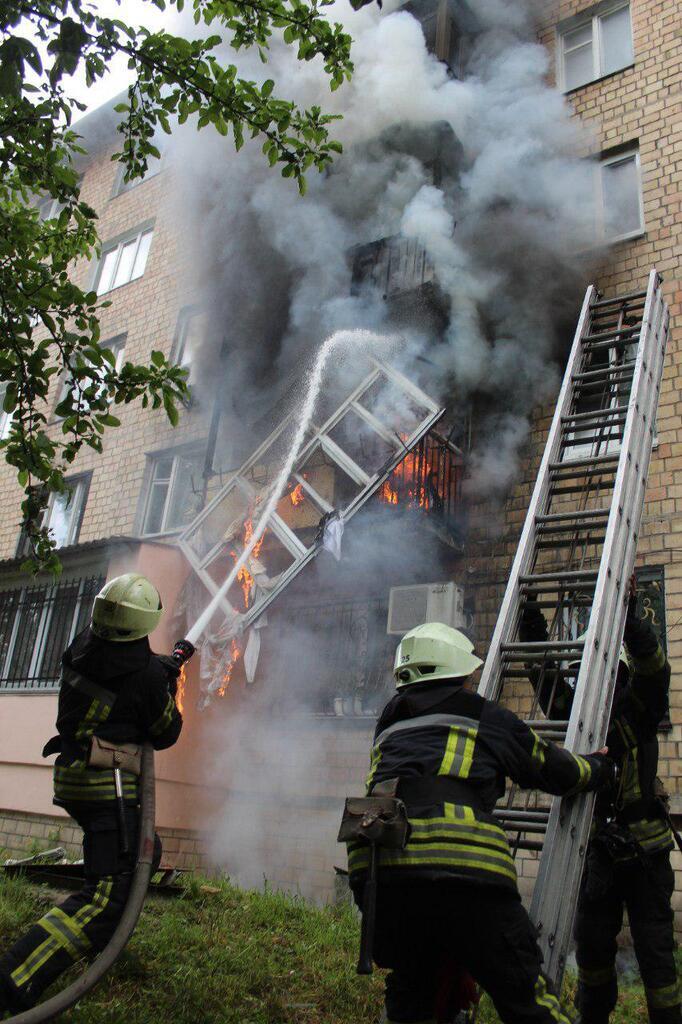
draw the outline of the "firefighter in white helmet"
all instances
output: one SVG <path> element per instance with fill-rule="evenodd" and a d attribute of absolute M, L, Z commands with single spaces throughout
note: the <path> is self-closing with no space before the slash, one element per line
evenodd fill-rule
<path fill-rule="evenodd" d="M 49 912 L 0 958 L 0 1011 L 20 1012 L 33 1006 L 43 991 L 80 956 L 103 949 L 113 933 L 126 902 L 135 863 L 139 822 L 139 745 L 149 740 L 157 750 L 174 745 L 183 725 L 175 700 L 179 665 L 171 658 L 153 654 L 147 638 L 161 620 L 162 604 L 157 588 L 142 574 L 127 573 L 109 581 L 95 597 L 91 623 L 72 642 L 62 656 L 56 736 L 45 745 L 44 754 L 58 753 L 54 769 L 54 802 L 65 809 L 83 830 L 85 886 Z M 115 768 L 125 752 L 124 770 Z"/>
<path fill-rule="evenodd" d="M 502 1022 L 570 1023 L 541 970 L 541 957 L 532 925 L 520 901 L 515 870 L 506 835 L 493 816 L 494 805 L 504 793 L 506 776 L 520 785 L 560 795 L 601 788 L 613 777 L 606 751 L 580 757 L 543 740 L 510 711 L 475 694 L 466 681 L 482 663 L 464 633 L 440 623 L 426 623 L 407 633 L 396 650 L 394 673 L 398 692 L 383 709 L 375 730 L 366 794 L 393 794 L 405 802 L 411 830 L 404 849 L 379 848 L 377 911 L 373 953 L 376 964 L 390 969 L 385 982 L 386 1019 L 391 1024 L 426 1024 L 448 1020 L 469 1002 L 472 976 L 490 994 Z M 350 883 L 360 906 L 368 867 L 368 845 L 361 840 L 348 842 Z"/>

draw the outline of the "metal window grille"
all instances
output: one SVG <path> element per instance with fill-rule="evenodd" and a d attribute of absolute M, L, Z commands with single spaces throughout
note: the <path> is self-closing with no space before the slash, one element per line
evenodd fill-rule
<path fill-rule="evenodd" d="M 105 575 L 99 575 L 62 581 L 53 585 L 39 585 L 0 591 L 0 691 L 51 690 L 56 688 L 60 672 L 61 655 L 75 635 L 85 627 L 90 617 L 94 598 L 105 582 Z"/>
<path fill-rule="evenodd" d="M 384 483 L 377 494 L 382 502 L 401 507 L 405 506 L 436 515 L 448 526 L 457 524 L 462 514 L 462 486 L 465 460 L 453 448 L 430 433 L 423 437 L 396 468 Z"/>

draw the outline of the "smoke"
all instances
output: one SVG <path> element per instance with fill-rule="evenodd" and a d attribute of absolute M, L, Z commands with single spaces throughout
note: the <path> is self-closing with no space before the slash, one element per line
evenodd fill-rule
<path fill-rule="evenodd" d="M 478 0 L 475 5 L 456 4 L 462 26 L 460 78 L 428 52 L 420 23 L 403 9 L 381 15 L 373 5 L 355 13 L 340 0 L 326 11 L 346 24 L 354 37 L 352 82 L 331 95 L 318 62 L 297 62 L 290 49 L 274 43 L 267 68 L 247 54 L 239 57 L 240 71 L 255 80 L 273 77 L 282 93 L 305 108 L 315 104 L 344 116 L 332 130 L 345 149 L 326 175 L 309 172 L 309 195 L 299 198 L 292 183 L 267 166 L 256 139 L 236 155 L 226 140 L 186 130 L 180 134 L 176 164 L 181 171 L 179 207 L 195 273 L 187 291 L 208 309 L 215 331 L 199 352 L 194 379 L 199 397 L 223 403 L 215 468 L 238 466 L 275 423 L 269 413 L 310 364 L 316 349 L 331 332 L 360 329 L 402 336 L 398 366 L 407 375 L 419 372 L 420 385 L 435 399 L 457 408 L 471 403 L 475 412 L 468 487 L 478 498 L 497 495 L 514 480 L 532 408 L 557 391 L 565 328 L 575 320 L 587 268 L 579 253 L 594 249 L 591 170 L 579 156 L 588 148 L 560 93 L 547 84 L 548 54 L 534 39 L 533 0 Z M 289 855 L 271 844 L 273 808 L 301 794 L 300 825 L 311 846 L 327 844 L 335 825 L 304 807 L 312 769 L 316 793 L 331 793 L 335 778 L 357 793 L 360 779 L 344 778 L 330 753 L 328 730 L 248 702 L 216 739 L 231 794 L 216 826 L 213 853 L 239 881 L 277 877 L 277 861 Z M 438 311 L 413 293 L 387 299 L 379 288 L 352 281 L 355 248 L 393 235 L 424 250 L 438 284 L 431 289 Z M 404 537 L 395 539 L 395 555 L 378 545 L 378 529 L 366 536 L 357 559 L 345 552 L 356 596 L 375 584 L 385 597 L 390 584 L 409 581 Z M 287 694 L 295 702 L 297 671 L 303 680 L 316 678 L 315 668 L 301 669 L 301 651 L 315 650 L 325 626 L 302 629 L 300 623 L 282 637 L 278 663 L 261 662 L 258 679 L 263 694 L 277 692 L 288 663 Z M 421 536 L 414 579 L 445 579 L 442 562 L 425 556 Z M 309 594 L 315 592 L 319 567 L 315 563 L 305 572 Z M 343 543 L 355 543 L 356 524 Z"/>
<path fill-rule="evenodd" d="M 547 85 L 548 55 L 533 39 L 531 5 L 490 0 L 476 6 L 476 29 L 464 7 L 466 67 L 460 80 L 428 52 L 419 21 L 403 10 L 382 16 L 372 7 L 355 13 L 338 3 L 329 16 L 345 21 L 354 36 L 355 73 L 352 82 L 331 95 L 317 62 L 297 62 L 288 48 L 275 44 L 266 70 L 247 55 L 239 59 L 242 72 L 255 78 L 273 77 L 282 91 L 303 106 L 319 103 L 344 117 L 333 129 L 346 148 L 328 175 L 309 174 L 309 195 L 300 200 L 290 182 L 265 164 L 257 139 L 235 156 L 226 140 L 188 131 L 181 135 L 179 167 L 187 168 L 182 197 L 197 275 L 193 287 L 220 326 L 227 357 L 220 369 L 215 338 L 200 355 L 196 386 L 212 401 L 219 372 L 224 409 L 220 450 L 226 466 L 246 453 L 238 443 L 244 429 L 280 397 L 282 383 L 300 374 L 315 347 L 332 331 L 352 328 L 385 329 L 387 323 L 412 338 L 411 352 L 424 351 L 440 370 L 430 388 L 436 398 L 475 396 L 485 408 L 491 398 L 513 421 L 557 389 L 557 355 L 561 330 L 575 312 L 585 269 L 577 254 L 593 245 L 590 170 L 578 156 L 585 146 L 560 94 Z M 445 333 L 395 312 L 375 288 L 351 295 L 350 249 L 394 234 L 417 240 L 434 266 L 449 320 Z"/>

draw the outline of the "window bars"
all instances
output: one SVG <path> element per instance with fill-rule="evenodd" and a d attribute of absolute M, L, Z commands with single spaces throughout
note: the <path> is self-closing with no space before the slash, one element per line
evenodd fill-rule
<path fill-rule="evenodd" d="M 0 592 L 0 691 L 50 690 L 56 688 L 60 673 L 62 653 L 71 641 L 88 624 L 94 598 L 104 584 L 105 575 L 68 580 L 57 583 L 7 589 Z"/>

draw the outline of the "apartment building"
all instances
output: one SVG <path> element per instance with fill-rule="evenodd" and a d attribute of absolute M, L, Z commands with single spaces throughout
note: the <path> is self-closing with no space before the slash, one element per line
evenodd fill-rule
<path fill-rule="evenodd" d="M 268 607 L 235 652 L 225 633 L 222 686 L 215 687 L 216 665 L 192 664 L 183 698 L 186 725 L 177 748 L 158 756 L 158 823 L 169 859 L 183 867 L 208 858 L 239 879 L 283 885 L 324 900 L 334 892 L 334 866 L 345 862 L 334 841 L 342 797 L 362 789 L 374 714 L 390 691 L 391 658 L 398 636 L 421 616 L 445 618 L 472 627 L 482 648 L 492 628 L 552 412 L 551 404 L 535 411 L 526 459 L 502 509 L 465 501 L 462 484 L 476 412 L 450 406 L 438 421 L 427 368 L 409 394 L 400 374 L 389 382 L 411 413 L 398 431 L 382 420 L 375 379 L 355 378 L 351 389 L 328 398 L 329 420 L 290 481 L 256 568 L 268 579 L 235 581 L 228 600 L 246 614 Z M 289 409 L 286 390 L 279 403 L 254 415 L 241 469 L 220 461 L 220 429 L 210 402 L 191 404 L 174 431 L 162 416 L 131 406 L 121 410 L 121 427 L 108 435 L 102 457 L 84 451 L 74 465 L 70 496 L 52 501 L 47 518 L 59 540 L 65 573 L 59 583 L 20 577 L 19 491 L 8 467 L 2 468 L 0 538 L 0 846 L 19 851 L 30 839 L 58 835 L 73 848 L 77 833 L 51 805 L 51 768 L 39 755 L 54 721 L 59 653 L 87 618 L 91 599 L 104 578 L 135 567 L 154 578 L 168 612 L 152 643 L 165 651 L 228 574 L 254 508 L 252 497 L 272 480 Z M 680 184 L 680 18 L 673 0 L 638 0 L 597 3 L 548 0 L 538 35 L 548 51 L 550 72 L 579 120 L 593 130 L 583 156 L 592 168 L 601 247 L 596 285 L 607 295 L 641 290 L 651 266 L 659 268 L 673 318 L 638 556 L 640 598 L 665 640 L 673 668 L 670 723 L 661 737 L 661 770 L 677 811 L 682 811 L 682 787 L 677 768 L 682 736 L 682 562 L 678 538 L 682 513 L 682 436 L 679 429 L 679 335 L 682 310 Z M 113 114 L 104 108 L 81 123 L 90 155 L 83 171 L 83 197 L 99 212 L 102 259 L 75 272 L 112 301 L 102 315 L 102 333 L 119 360 L 144 361 L 156 347 L 189 366 L 206 329 L 206 315 L 192 293 L 172 190 L 173 159 L 152 167 L 144 180 L 125 187 L 110 155 L 115 149 Z M 411 240 L 390 236 L 368 239 L 349 253 L 347 290 L 376 292 L 402 324 L 412 315 L 442 334 L 449 318 L 426 252 Z M 420 20 L 430 47 L 455 76 L 463 75 L 476 26 L 468 5 L 442 0 L 438 5 L 407 5 Z M 339 508 L 354 512 L 344 531 L 342 561 L 323 548 L 325 516 Z M 451 138 L 415 142 L 425 162 L 456 160 Z M 521 889 L 529 893 L 538 862 L 532 854 L 520 861 Z M 66 382 L 57 380 L 51 400 L 53 409 Z"/>

